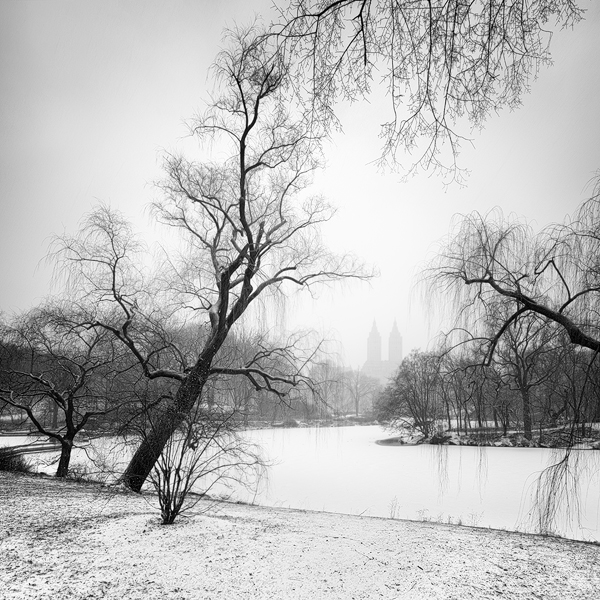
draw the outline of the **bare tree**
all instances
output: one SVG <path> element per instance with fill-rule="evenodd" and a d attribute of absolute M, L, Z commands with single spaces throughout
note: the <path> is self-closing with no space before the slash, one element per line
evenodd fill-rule
<path fill-rule="evenodd" d="M 393 380 L 383 393 L 378 402 L 378 419 L 391 422 L 393 426 L 409 423 L 428 437 L 433 433 L 436 419 L 441 416 L 440 385 L 440 358 L 432 353 L 425 353 L 413 350 L 403 361 Z"/>
<path fill-rule="evenodd" d="M 173 435 L 168 440 L 150 474 L 149 478 L 157 493 L 163 524 L 172 524 L 178 516 L 194 507 L 203 498 L 207 498 L 213 490 L 219 490 L 222 496 L 232 484 L 252 489 L 258 485 L 264 468 L 258 449 L 239 435 L 235 409 L 198 402 Z"/>
<path fill-rule="evenodd" d="M 379 392 L 381 387 L 377 379 L 367 376 L 359 370 L 349 370 L 344 373 L 344 386 L 352 402 L 354 411 L 357 418 L 361 413 L 361 406 L 363 411 L 367 408 L 366 404 L 370 402 L 371 410 L 374 397 Z"/>
<path fill-rule="evenodd" d="M 96 418 L 105 417 L 119 407 L 118 391 L 106 381 L 115 383 L 123 369 L 113 336 L 102 330 L 91 329 L 80 324 L 83 318 L 59 305 L 47 305 L 25 313 L 3 328 L 1 339 L 3 350 L 0 360 L 0 371 L 3 376 L 0 385 L 0 400 L 26 414 L 27 423 L 40 433 L 59 443 L 61 452 L 56 474 L 58 478 L 67 476 L 73 447 L 77 436 L 88 426 L 92 426 Z"/>
<path fill-rule="evenodd" d="M 205 153 L 199 163 L 171 154 L 165 160 L 166 178 L 161 186 L 165 199 L 153 206 L 159 221 L 175 229 L 181 237 L 186 259 L 165 258 L 161 271 L 164 279 L 146 277 L 134 259 L 138 248 L 127 224 L 116 214 L 102 207 L 88 218 L 79 237 L 62 239 L 59 255 L 86 296 L 80 300 L 97 306 L 97 317 L 91 325 L 108 330 L 132 352 L 148 379 L 166 378 L 176 383 L 176 391 L 168 407 L 137 449 L 123 477 L 127 486 L 139 491 L 165 446 L 202 396 L 207 380 L 216 376 L 245 376 L 257 390 L 266 390 L 282 399 L 291 389 L 309 381 L 304 373 L 311 359 L 311 350 L 300 360 L 290 358 L 301 350 L 297 344 L 273 346 L 267 354 L 259 347 L 252 358 L 234 366 L 220 360 L 225 341 L 247 310 L 261 298 L 277 297 L 289 290 L 349 277 L 365 277 L 351 257 L 337 257 L 328 252 L 319 239 L 318 226 L 332 217 L 332 209 L 320 198 L 303 193 L 320 161 L 320 138 L 305 119 L 290 90 L 289 66 L 270 39 L 251 30 L 229 33 L 229 47 L 219 54 L 213 68 L 218 88 L 206 112 L 196 118 L 190 127 Z M 184 324 L 198 332 L 183 350 L 171 332 Z M 289 358 L 286 374 L 271 370 L 273 353 Z M 207 159 L 211 151 L 223 160 Z"/>
<path fill-rule="evenodd" d="M 308 88 L 311 109 L 316 122 L 337 125 L 334 109 L 336 100 L 354 100 L 368 96 L 382 80 L 391 103 L 389 120 L 382 125 L 381 134 L 384 144 L 381 162 L 397 165 L 399 150 L 418 151 L 418 158 L 412 169 L 433 169 L 453 178 L 461 175 L 456 160 L 461 144 L 474 128 L 481 128 L 488 116 L 505 107 L 516 108 L 542 65 L 551 64 L 549 47 L 552 34 L 549 21 L 555 20 L 557 27 L 571 26 L 582 18 L 583 12 L 575 0 L 477 0 L 469 2 L 462 0 L 433 1 L 424 0 L 292 0 L 281 11 L 281 24 L 273 28 L 279 40 L 294 58 L 301 85 Z M 442 154 L 444 143 L 450 148 L 449 157 Z"/>
<path fill-rule="evenodd" d="M 314 394 L 318 399 L 334 416 L 338 417 L 345 414 L 347 410 L 346 402 L 345 375 L 342 367 L 329 357 L 315 363 L 310 373 L 311 379 L 314 383 Z"/>
<path fill-rule="evenodd" d="M 525 223 L 505 220 L 498 211 L 485 217 L 475 214 L 464 217 L 442 251 L 424 275 L 434 292 L 453 297 L 459 330 L 468 333 L 462 340 L 486 343 L 486 362 L 490 360 L 500 340 L 509 328 L 528 314 L 534 314 L 543 320 L 555 323 L 564 330 L 571 343 L 587 348 L 596 353 L 600 352 L 600 270 L 597 265 L 600 254 L 600 188 L 597 183 L 593 196 L 580 207 L 573 219 L 547 228 L 536 234 Z M 491 335 L 486 330 L 499 303 L 508 309 Z"/>
<path fill-rule="evenodd" d="M 561 419 L 566 435 L 570 438 L 580 438 L 590 436 L 589 424 L 597 422 L 600 415 L 600 404 L 598 376 L 599 372 L 598 355 L 587 349 L 568 344 L 563 340 L 563 345 L 555 350 L 556 357 L 551 366 L 551 374 L 544 389 L 544 396 L 543 413 L 550 427 L 557 427 Z"/>
<path fill-rule="evenodd" d="M 564 404 L 573 406 L 573 416 L 564 455 L 556 464 L 545 469 L 539 479 L 536 500 L 542 531 L 547 531 L 561 500 L 570 496 L 577 503 L 578 455 L 570 452 L 577 440 L 579 414 L 587 411 L 585 398 L 590 389 L 597 355 L 600 351 L 600 270 L 597 265 L 600 254 L 600 185 L 597 178 L 592 197 L 582 204 L 573 217 L 535 233 L 531 227 L 521 222 L 505 219 L 497 212 L 485 217 L 474 213 L 463 218 L 426 274 L 426 280 L 434 291 L 444 295 L 446 305 L 453 305 L 458 343 L 473 343 L 484 351 L 485 363 L 490 364 L 510 331 L 531 319 L 540 320 L 564 332 L 563 341 L 581 349 L 587 364 L 580 375 L 581 385 L 576 385 L 572 374 L 570 389 L 565 390 Z M 506 309 L 493 330 L 489 331 L 490 318 L 499 304 Z M 551 410 L 555 418 L 567 410 L 559 407 L 558 412 Z M 589 414 L 598 415 L 593 408 Z"/>
<path fill-rule="evenodd" d="M 472 426 L 472 417 L 474 414 L 481 428 L 485 419 L 484 390 L 486 386 L 486 377 L 484 372 L 476 367 L 476 359 L 464 353 L 454 355 L 450 352 L 440 350 L 440 397 L 449 429 L 456 429 L 459 433 L 463 428 L 466 434 Z"/>
<path fill-rule="evenodd" d="M 552 328 L 534 313 L 523 316 L 507 328 L 503 337 L 498 344 L 495 359 L 495 364 L 500 375 L 511 389 L 516 389 L 520 395 L 524 435 L 526 439 L 532 440 L 534 416 L 534 393 L 553 375 L 555 364 L 548 359 L 555 354 L 554 338 L 556 338 L 556 328 Z M 503 312 L 498 312 L 495 319 L 501 319 Z"/>

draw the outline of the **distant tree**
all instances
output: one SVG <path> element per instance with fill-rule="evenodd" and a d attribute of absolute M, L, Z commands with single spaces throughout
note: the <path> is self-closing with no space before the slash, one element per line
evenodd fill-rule
<path fill-rule="evenodd" d="M 274 27 L 275 34 L 291 56 L 299 72 L 298 85 L 307 89 L 312 114 L 317 122 L 336 126 L 335 103 L 342 100 L 354 101 L 369 95 L 381 80 L 390 100 L 390 119 L 381 126 L 383 145 L 382 163 L 397 165 L 400 150 L 417 151 L 419 157 L 412 169 L 434 169 L 452 177 L 461 176 L 456 161 L 461 145 L 474 129 L 482 128 L 487 118 L 504 107 L 514 108 L 520 105 L 522 95 L 528 91 L 541 66 L 551 64 L 549 48 L 552 35 L 549 22 L 554 20 L 557 28 L 570 26 L 582 19 L 583 11 L 575 0 L 489 0 L 432 2 L 427 0 L 293 0 L 281 8 L 281 24 Z M 449 148 L 449 156 L 442 155 L 445 143 Z"/>
<path fill-rule="evenodd" d="M 542 409 L 548 425 L 552 427 L 557 427 L 559 419 L 569 430 L 569 434 L 573 439 L 589 436 L 589 424 L 600 421 L 600 388 L 598 355 L 584 348 L 571 345 L 563 340 L 564 345 L 556 350 L 556 357 L 550 369 L 551 373 L 548 379 L 548 385 L 544 386 L 542 394 L 543 400 Z"/>
<path fill-rule="evenodd" d="M 107 381 L 115 384 L 124 365 L 119 361 L 119 349 L 113 336 L 104 331 L 81 325 L 81 316 L 60 305 L 47 305 L 31 310 L 2 327 L 0 343 L 4 349 L 0 354 L 0 400 L 24 413 L 28 424 L 40 433 L 60 444 L 60 456 L 56 475 L 63 478 L 68 474 L 72 450 L 77 436 L 88 426 L 92 426 L 95 419 L 105 417 L 118 408 L 118 385 L 107 387 Z"/>
<path fill-rule="evenodd" d="M 440 397 L 449 430 L 453 429 L 466 431 L 471 428 L 471 418 L 473 414 L 477 415 L 481 426 L 482 410 L 480 403 L 481 391 L 484 386 L 485 377 L 483 373 L 475 368 L 473 357 L 465 354 L 455 356 L 448 352 L 440 352 Z"/>
<path fill-rule="evenodd" d="M 146 277 L 134 254 L 139 250 L 128 224 L 117 214 L 102 208 L 88 217 L 79 236 L 62 239 L 58 256 L 67 265 L 78 301 L 98 308 L 91 327 L 111 332 L 135 357 L 147 378 L 172 380 L 177 390 L 161 418 L 140 444 L 123 476 L 124 483 L 138 492 L 173 434 L 178 430 L 200 398 L 209 379 L 216 377 L 245 377 L 256 390 L 265 390 L 282 399 L 295 387 L 307 382 L 306 372 L 312 356 L 309 349 L 299 361 L 292 356 L 303 352 L 299 344 L 274 344 L 267 353 L 257 347 L 253 356 L 234 365 L 222 359 L 226 339 L 250 307 L 292 290 L 349 277 L 366 277 L 350 256 L 334 256 L 320 243 L 318 227 L 332 216 L 332 209 L 319 197 L 309 197 L 303 193 L 319 163 L 321 138 L 304 118 L 292 92 L 288 63 L 267 38 L 249 30 L 228 34 L 229 47 L 219 54 L 212 70 L 218 87 L 205 113 L 196 118 L 191 127 L 204 152 L 197 163 L 171 154 L 165 160 L 166 180 L 160 185 L 165 199 L 153 205 L 156 218 L 180 234 L 185 258 L 167 257 L 158 277 Z M 171 332 L 185 325 L 198 333 L 183 350 Z M 275 354 L 279 366 L 284 356 L 290 369 L 284 374 L 271 370 Z"/>
<path fill-rule="evenodd" d="M 534 395 L 547 380 L 551 378 L 557 366 L 553 359 L 556 355 L 554 342 L 556 337 L 556 329 L 551 327 L 534 313 L 523 316 L 506 329 L 505 333 L 497 346 L 494 362 L 497 371 L 506 384 L 512 389 L 518 391 L 521 401 L 521 412 L 525 438 L 531 440 L 533 435 L 534 417 Z M 498 310 L 496 317 L 501 318 L 502 312 Z"/>
<path fill-rule="evenodd" d="M 490 405 L 496 429 L 502 429 L 502 436 L 507 436 L 510 428 L 515 427 L 519 421 L 519 399 L 513 387 L 507 384 L 506 378 L 504 378 L 494 364 L 483 368 L 488 385 L 487 387 L 488 393 L 487 399 Z"/>
<path fill-rule="evenodd" d="M 325 358 L 316 362 L 311 369 L 310 375 L 314 385 L 314 394 L 318 399 L 333 415 L 338 416 L 346 414 L 348 406 L 346 401 L 347 397 L 344 378 L 345 376 L 343 368 L 329 358 Z"/>
<path fill-rule="evenodd" d="M 344 387 L 349 397 L 352 402 L 355 415 L 358 416 L 364 411 L 369 403 L 372 409 L 373 399 L 380 390 L 380 385 L 377 379 L 367 376 L 359 370 L 353 370 L 344 371 Z"/>
<path fill-rule="evenodd" d="M 405 424 L 410 424 L 423 433 L 424 437 L 428 437 L 433 433 L 436 421 L 441 415 L 440 384 L 440 358 L 434 354 L 413 350 L 402 362 L 395 376 L 379 398 L 377 409 L 377 420 L 390 422 L 393 426 Z"/>

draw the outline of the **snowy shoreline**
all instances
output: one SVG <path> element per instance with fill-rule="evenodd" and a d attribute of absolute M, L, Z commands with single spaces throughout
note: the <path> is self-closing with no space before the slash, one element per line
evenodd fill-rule
<path fill-rule="evenodd" d="M 99 486 L 43 477 L 0 473 L 0 548 L 3 558 L 0 564 L 0 586 L 6 600 L 38 600 L 57 597 L 126 599 L 299 598 L 412 599 L 495 598 L 502 594 L 510 598 L 581 599 L 593 597 L 600 586 L 600 546 L 557 538 L 440 524 L 220 503 L 215 511 L 201 512 L 208 505 L 202 504 L 171 526 L 159 526 L 159 516 L 150 496 L 111 492 Z"/>
<path fill-rule="evenodd" d="M 436 434 L 428 438 L 423 435 L 412 432 L 377 440 L 376 444 L 384 446 L 411 446 L 424 444 L 435 445 L 463 446 L 517 448 L 547 448 L 566 449 L 571 448 L 579 450 L 600 450 L 600 440 L 598 436 L 578 439 L 575 444 L 564 441 L 558 436 L 548 436 L 541 440 L 539 435 L 534 435 L 530 441 L 522 434 L 512 434 L 504 436 L 499 434 L 484 436 L 469 434 L 458 434 L 454 432 L 444 432 Z"/>

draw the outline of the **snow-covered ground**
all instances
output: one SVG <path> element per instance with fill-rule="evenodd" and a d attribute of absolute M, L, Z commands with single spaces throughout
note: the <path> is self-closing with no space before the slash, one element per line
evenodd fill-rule
<path fill-rule="evenodd" d="M 3 600 L 80 599 L 147 599 L 191 600 L 219 598 L 302 598 L 452 600 L 504 598 L 511 599 L 594 599 L 600 587 L 600 546 L 578 542 L 484 529 L 221 503 L 216 511 L 204 512 L 200 503 L 188 517 L 180 518 L 173 526 L 162 526 L 152 497 L 111 492 L 97 486 L 47 478 L 0 473 L 0 596 Z"/>

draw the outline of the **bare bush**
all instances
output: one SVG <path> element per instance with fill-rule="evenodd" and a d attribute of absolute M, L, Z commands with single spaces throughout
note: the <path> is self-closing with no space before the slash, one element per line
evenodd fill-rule
<path fill-rule="evenodd" d="M 29 462 L 19 453 L 9 448 L 0 448 L 0 471 L 28 473 L 32 473 L 32 468 Z"/>
<path fill-rule="evenodd" d="M 257 448 L 243 438 L 238 431 L 234 412 L 198 405 L 195 410 L 171 437 L 163 449 L 149 476 L 149 480 L 157 493 L 163 524 L 172 524 L 180 514 L 196 506 L 201 499 L 208 497 L 211 490 L 219 490 L 221 496 L 234 484 L 249 489 L 258 485 L 264 466 Z"/>

